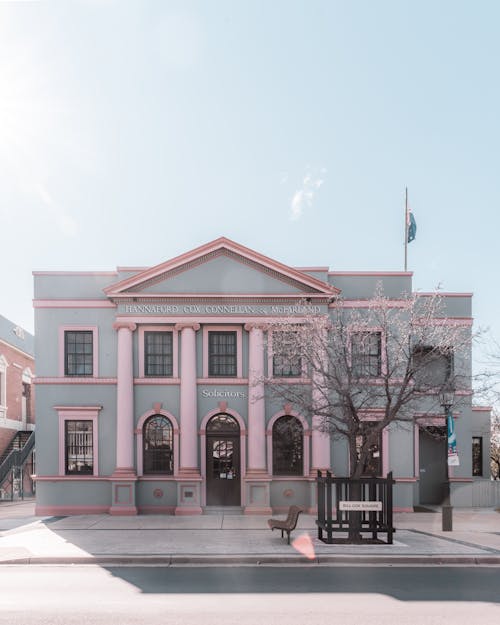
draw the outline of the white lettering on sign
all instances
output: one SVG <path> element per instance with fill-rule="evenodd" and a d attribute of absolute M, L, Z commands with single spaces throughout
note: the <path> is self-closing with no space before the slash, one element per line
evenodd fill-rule
<path fill-rule="evenodd" d="M 342 511 L 382 511 L 382 501 L 339 501 L 339 509 Z"/>
<path fill-rule="evenodd" d="M 317 305 L 306 306 L 302 305 L 265 306 L 253 305 L 200 305 L 188 304 L 184 305 L 156 304 L 123 304 L 119 306 L 119 312 L 127 314 L 201 314 L 225 314 L 229 315 L 233 314 L 242 315 L 285 315 L 308 314 L 320 314 L 322 311 L 321 306 Z"/>
<path fill-rule="evenodd" d="M 173 305 L 151 304 L 139 305 L 125 305 L 125 313 L 131 313 L 154 314 L 175 314 L 180 312 L 179 306 Z"/>
<path fill-rule="evenodd" d="M 244 391 L 232 391 L 215 389 L 211 390 L 206 390 L 206 389 L 201 392 L 203 398 L 217 398 L 221 397 L 230 398 L 237 398 L 246 399 L 247 395 Z"/>

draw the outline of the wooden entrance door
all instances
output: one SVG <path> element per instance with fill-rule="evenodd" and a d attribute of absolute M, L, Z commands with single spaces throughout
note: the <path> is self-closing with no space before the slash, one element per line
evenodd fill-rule
<path fill-rule="evenodd" d="M 213 417 L 207 425 L 206 470 L 207 505 L 222 506 L 239 506 L 241 502 L 240 490 L 241 486 L 240 465 L 240 446 L 239 427 L 236 421 L 229 415 L 220 414 Z"/>

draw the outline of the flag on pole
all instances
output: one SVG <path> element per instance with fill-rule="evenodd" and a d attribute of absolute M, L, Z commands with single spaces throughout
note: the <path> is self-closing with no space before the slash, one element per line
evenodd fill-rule
<path fill-rule="evenodd" d="M 411 210 L 408 206 L 407 213 L 407 242 L 410 243 L 415 239 L 416 233 L 417 228 L 415 219 Z"/>
<path fill-rule="evenodd" d="M 456 440 L 456 436 L 454 426 L 454 420 L 450 409 L 447 416 L 447 432 L 448 466 L 459 466 L 459 459 L 457 451 Z"/>

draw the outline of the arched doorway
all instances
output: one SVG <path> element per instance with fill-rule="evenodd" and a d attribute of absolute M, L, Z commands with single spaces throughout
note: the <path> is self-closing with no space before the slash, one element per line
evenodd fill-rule
<path fill-rule="evenodd" d="M 213 416 L 206 425 L 206 499 L 207 505 L 222 506 L 239 506 L 241 502 L 240 449 L 240 429 L 236 420 L 231 415 L 220 413 Z"/>

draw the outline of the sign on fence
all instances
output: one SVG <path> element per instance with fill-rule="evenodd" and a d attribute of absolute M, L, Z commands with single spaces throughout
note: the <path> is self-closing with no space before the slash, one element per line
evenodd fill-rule
<path fill-rule="evenodd" d="M 392 544 L 395 530 L 392 523 L 393 509 L 393 495 L 392 491 L 394 483 L 392 472 L 388 473 L 386 478 L 379 478 L 371 477 L 356 479 L 346 477 L 336 478 L 327 470 L 325 476 L 318 470 L 316 482 L 317 489 L 318 516 L 316 523 L 318 530 L 318 539 L 328 544 L 359 544 L 363 543 L 376 544 L 384 543 Z M 386 542 L 380 538 L 381 533 L 387 535 Z"/>
<path fill-rule="evenodd" d="M 342 511 L 382 511 L 382 501 L 339 501 L 339 509 Z"/>

